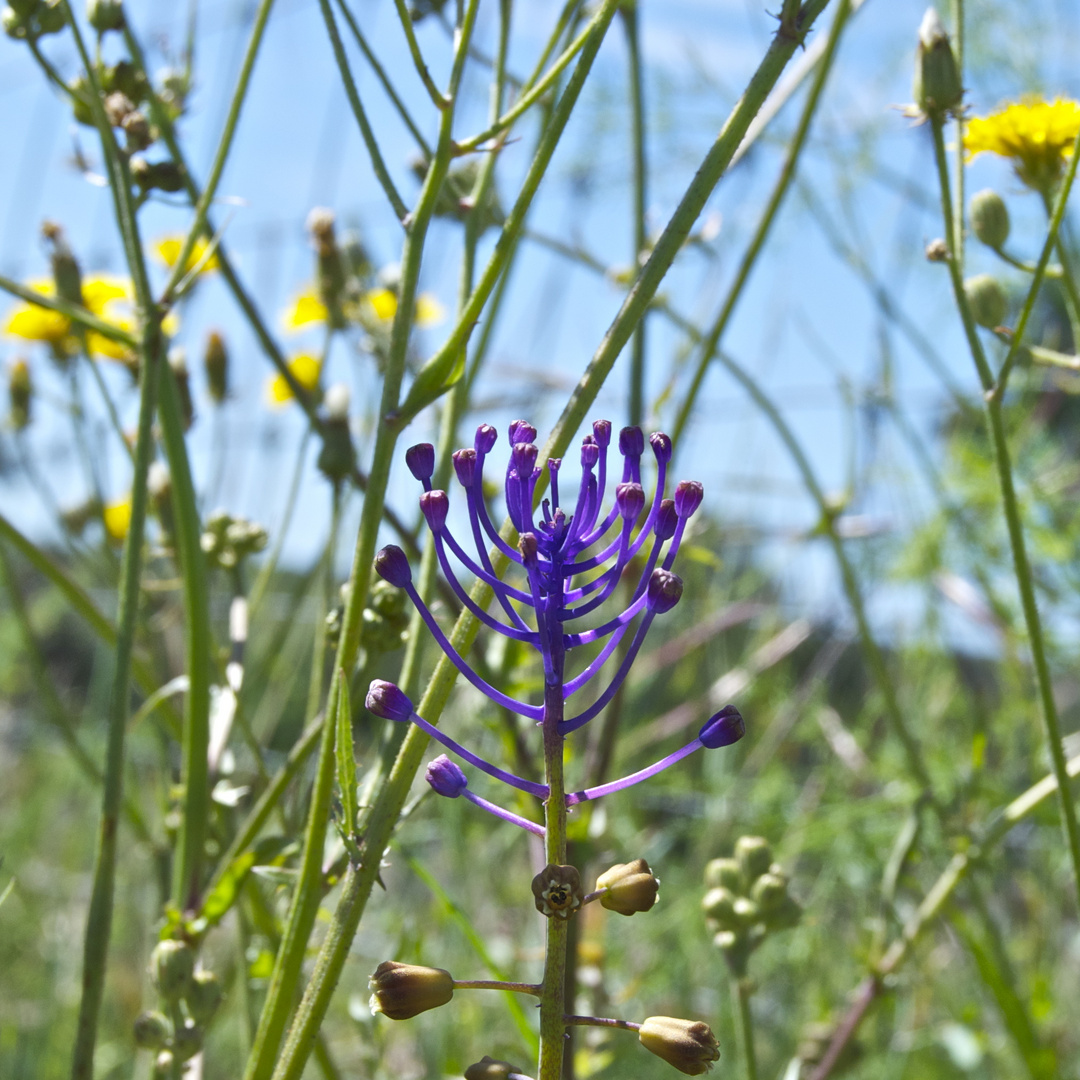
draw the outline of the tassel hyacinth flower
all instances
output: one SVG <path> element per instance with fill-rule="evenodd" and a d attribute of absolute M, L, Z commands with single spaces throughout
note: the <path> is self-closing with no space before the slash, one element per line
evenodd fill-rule
<path fill-rule="evenodd" d="M 532 883 L 537 908 L 549 918 L 544 982 L 540 984 L 541 1028 L 540 1080 L 560 1076 L 566 1025 L 590 1022 L 589 1018 L 565 1016 L 563 996 L 567 921 L 582 905 L 612 893 L 605 876 L 598 892 L 584 896 L 575 869 L 566 865 L 566 813 L 579 803 L 615 793 L 650 778 L 699 749 L 715 749 L 735 743 L 744 733 L 743 718 L 730 704 L 708 719 L 693 740 L 654 764 L 613 782 L 568 791 L 563 772 L 564 740 L 602 713 L 625 681 L 655 618 L 669 612 L 682 597 L 683 581 L 672 569 L 688 524 L 702 502 L 703 488 L 697 481 L 681 481 L 666 498 L 672 449 L 669 437 L 657 432 L 647 438 L 656 479 L 651 499 L 646 496 L 643 472 L 647 441 L 639 427 L 623 428 L 613 446 L 611 422 L 596 420 L 580 447 L 581 478 L 572 506 L 560 499 L 561 459 L 540 460 L 535 427 L 520 419 L 509 426 L 510 455 L 503 479 L 506 512 L 519 538 L 516 547 L 506 540 L 493 522 L 484 495 L 484 468 L 497 440 L 497 431 L 485 423 L 477 429 L 473 446 L 453 453 L 454 472 L 464 495 L 471 552 L 449 527 L 449 494 L 433 487 L 435 451 L 428 443 L 414 446 L 406 454 L 406 465 L 424 489 L 418 500 L 445 580 L 465 608 L 487 628 L 536 650 L 543 672 L 543 701 L 520 701 L 491 685 L 454 648 L 415 587 L 408 559 L 396 545 L 383 548 L 375 558 L 375 570 L 386 582 L 405 591 L 436 641 L 461 675 L 492 702 L 540 725 L 544 753 L 545 783 L 523 779 L 480 757 L 419 715 L 402 689 L 381 679 L 371 682 L 366 707 L 378 717 L 416 724 L 457 759 L 543 802 L 544 826 L 507 811 L 469 791 L 466 773 L 448 755 L 439 756 L 427 769 L 428 784 L 443 797 L 461 797 L 543 838 L 547 865 Z M 496 603 L 490 612 L 474 602 L 454 563 L 491 588 Z M 597 616 L 632 566 L 639 569 L 622 612 Z M 656 894 L 655 881 L 642 861 L 652 895 L 614 908 L 626 914 L 649 909 Z M 615 668 L 588 705 L 577 707 L 579 691 L 601 679 L 611 660 Z M 511 565 L 509 582 L 497 575 L 489 546 Z M 547 497 L 538 500 L 538 484 L 545 476 L 549 485 Z M 582 650 L 588 658 L 574 664 L 575 650 Z M 600 1025 L 626 1024 L 594 1019 Z"/>

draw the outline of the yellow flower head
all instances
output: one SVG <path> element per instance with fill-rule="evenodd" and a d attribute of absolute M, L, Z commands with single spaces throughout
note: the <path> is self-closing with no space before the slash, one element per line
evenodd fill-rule
<path fill-rule="evenodd" d="M 361 309 L 357 315 L 355 307 L 347 308 L 346 314 L 369 329 L 384 327 L 392 321 L 398 309 L 398 298 L 393 290 L 380 286 L 364 293 L 361 299 Z M 325 324 L 329 316 L 328 310 L 315 288 L 310 287 L 299 293 L 283 314 L 282 321 L 286 331 L 298 331 L 314 324 Z M 422 328 L 438 324 L 445 316 L 445 311 L 437 299 L 430 294 L 424 293 L 417 296 L 415 308 L 415 325 Z"/>
<path fill-rule="evenodd" d="M 309 288 L 299 294 L 288 309 L 283 313 L 283 321 L 286 331 L 292 331 L 299 330 L 309 325 L 317 323 L 325 323 L 328 318 L 328 310 L 313 287 Z"/>
<path fill-rule="evenodd" d="M 289 361 L 288 369 L 300 385 L 307 391 L 313 391 L 317 388 L 321 372 L 321 361 L 308 354 L 298 354 Z M 279 373 L 268 382 L 267 392 L 271 407 L 279 407 L 292 400 L 294 396 L 287 380 Z"/>
<path fill-rule="evenodd" d="M 103 510 L 103 519 L 107 537 L 113 544 L 121 544 L 126 537 L 130 526 L 132 511 L 130 496 L 122 500 L 105 506 Z"/>
<path fill-rule="evenodd" d="M 199 274 L 218 270 L 220 265 L 216 251 L 210 255 L 200 267 L 209 247 L 209 241 L 204 237 L 199 237 L 196 242 L 184 268 L 185 275 L 199 265 Z M 170 269 L 174 267 L 181 252 L 186 236 L 178 233 L 160 238 L 155 244 L 155 251 L 161 262 Z"/>
<path fill-rule="evenodd" d="M 1080 127 L 1080 102 L 1059 98 L 1051 102 L 1034 100 L 1006 105 L 1003 109 L 986 117 L 970 119 L 964 139 L 964 147 L 971 158 L 987 151 L 1011 160 L 1018 176 L 1027 186 L 1047 192 L 1060 176 L 1065 158 L 1070 155 Z"/>

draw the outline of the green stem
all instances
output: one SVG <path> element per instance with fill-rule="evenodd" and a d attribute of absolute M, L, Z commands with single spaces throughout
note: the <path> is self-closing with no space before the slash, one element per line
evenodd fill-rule
<path fill-rule="evenodd" d="M 758 1074 L 754 1040 L 753 1021 L 750 1003 L 752 994 L 752 988 L 749 979 L 742 977 L 732 982 L 732 991 L 738 1022 L 739 1038 L 745 1064 L 747 1080 L 757 1080 Z"/>
<path fill-rule="evenodd" d="M 639 266 L 646 249 L 647 164 L 645 134 L 645 110 L 638 26 L 638 7 L 636 0 L 621 9 L 627 42 L 629 69 L 629 88 L 631 107 L 631 139 L 633 163 L 633 198 L 634 266 Z M 629 424 L 640 426 L 644 419 L 644 394 L 646 355 L 646 319 L 644 315 L 633 335 L 631 350 L 629 408 Z"/>
<path fill-rule="evenodd" d="M 181 771 L 183 810 L 174 866 L 172 901 L 180 911 L 193 910 L 198 907 L 210 801 L 210 789 L 208 765 L 210 691 L 215 646 L 211 629 L 205 553 L 201 549 L 201 526 L 185 443 L 178 391 L 171 370 L 162 379 L 159 410 L 163 440 L 170 471 L 177 557 L 182 579 L 185 640 L 189 685 L 185 697 Z"/>
<path fill-rule="evenodd" d="M 395 6 L 415 67 L 424 87 L 435 106 L 441 110 L 446 108 L 450 103 L 439 90 L 432 78 L 422 55 L 414 32 L 412 19 L 404 0 L 394 0 Z"/>
<path fill-rule="evenodd" d="M 390 176 L 359 96 L 358 90 L 350 70 L 345 52 L 330 5 L 328 0 L 318 0 L 343 85 L 369 155 L 375 175 L 388 199 L 398 220 L 403 222 L 408 214 L 408 209 L 397 190 Z"/>
<path fill-rule="evenodd" d="M 954 295 L 971 352 L 983 386 L 986 417 L 991 438 L 1016 578 L 1030 644 L 1043 721 L 1055 776 L 1060 790 L 1060 809 L 1076 887 L 1080 894 L 1080 837 L 1075 808 L 1068 791 L 1065 754 L 1030 562 L 1027 554 L 1023 522 L 1015 486 L 1003 415 L 1002 381 L 996 388 L 969 306 L 959 265 L 951 257 L 948 264 Z M 947 158 L 941 121 L 932 119 L 931 123 L 942 205 L 947 235 L 953 236 Z M 1064 201 L 1077 170 L 1074 160 L 1061 190 L 1040 264 L 1044 268 L 1064 211 Z M 1025 308 L 1029 310 L 1042 275 L 1036 272 Z M 1022 327 L 1019 323 L 1010 354 L 1014 355 L 1019 343 Z M 1006 365 L 1002 366 L 1002 378 L 1007 375 Z"/>
<path fill-rule="evenodd" d="M 178 285 L 187 273 L 189 261 L 199 238 L 203 233 L 209 209 L 216 193 L 233 143 L 239 118 L 263 35 L 274 0 L 261 0 L 254 19 L 251 34 L 228 110 L 223 131 L 218 142 L 214 161 L 205 187 L 196 204 L 194 217 L 162 295 L 161 303 L 167 305 L 172 301 Z"/>
<path fill-rule="evenodd" d="M 827 79 L 831 71 L 837 47 L 851 11 L 850 0 L 842 0 L 829 31 L 825 50 L 804 104 L 802 112 L 779 174 L 756 230 L 744 254 L 720 312 L 704 339 L 690 386 L 677 413 L 671 434 L 673 445 L 678 446 L 706 373 L 772 226 L 792 181 Z"/>

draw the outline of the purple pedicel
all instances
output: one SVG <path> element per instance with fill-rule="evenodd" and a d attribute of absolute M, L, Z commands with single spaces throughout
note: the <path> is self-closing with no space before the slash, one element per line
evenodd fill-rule
<path fill-rule="evenodd" d="M 587 723 L 607 706 L 629 673 L 654 618 L 676 606 L 683 592 L 682 579 L 671 571 L 688 521 L 702 503 L 702 485 L 693 481 L 679 483 L 672 498 L 665 498 L 666 473 L 672 457 L 672 441 L 660 431 L 647 437 L 656 463 L 656 483 L 648 495 L 642 483 L 641 461 L 646 439 L 639 427 L 624 427 L 616 440 L 623 464 L 613 499 L 608 496 L 608 451 L 614 435 L 610 421 L 598 420 L 581 442 L 581 479 L 571 514 L 561 504 L 562 458 L 542 459 L 536 444 L 536 428 L 520 419 L 507 428 L 510 451 L 504 482 L 507 511 L 519 537 L 501 535 L 492 522 L 483 492 L 483 463 L 498 441 L 495 427 L 483 424 L 477 428 L 473 447 L 453 454 L 454 471 L 465 493 L 475 554 L 470 555 L 447 529 L 448 493 L 430 488 L 436 459 L 430 444 L 416 445 L 406 453 L 408 468 L 426 487 L 420 501 L 443 573 L 465 609 L 491 630 L 539 651 L 544 669 L 544 703 L 518 701 L 488 684 L 455 649 L 417 591 L 405 553 L 393 546 L 380 550 L 374 568 L 386 580 L 405 590 L 432 635 L 459 672 L 492 702 L 564 736 Z M 368 695 L 368 706 L 376 715 L 416 724 L 456 755 L 512 787 L 547 799 L 548 786 L 519 778 L 477 756 L 416 714 L 408 699 L 396 685 L 375 680 Z M 649 777 L 697 749 L 727 746 L 742 736 L 745 726 L 737 710 L 729 705 L 706 722 L 693 742 L 651 767 L 622 780 L 567 796 L 568 805 L 627 787 Z M 446 797 L 464 797 L 503 819 L 543 836 L 543 828 L 483 800 L 468 790 L 464 772 L 444 755 L 428 766 L 428 783 Z M 571 630 L 577 620 L 602 607 L 614 594 L 624 570 L 648 541 L 648 551 L 627 606 L 591 629 Z M 617 656 L 617 668 L 584 712 L 566 719 L 560 702 L 601 677 Z M 566 674 L 567 651 L 592 642 L 605 642 L 597 654 L 575 665 L 577 675 Z M 487 602 L 468 594 L 453 561 L 489 591 Z M 492 593 L 509 620 L 496 619 L 486 611 Z M 495 569 L 511 562 L 516 584 L 505 584 Z"/>
<path fill-rule="evenodd" d="M 436 793 L 447 798 L 457 798 L 464 793 L 468 783 L 466 775 L 460 767 L 445 755 L 440 755 L 429 764 L 425 773 L 425 779 Z"/>
<path fill-rule="evenodd" d="M 370 684 L 365 703 L 368 711 L 381 718 L 400 722 L 409 720 L 412 714 L 412 703 L 406 694 L 395 684 L 385 680 L 375 679 Z"/>
<path fill-rule="evenodd" d="M 395 587 L 404 588 L 411 580 L 411 568 L 407 558 L 402 549 L 394 545 L 388 545 L 380 550 L 377 554 L 374 561 L 374 568 L 379 576 Z"/>
<path fill-rule="evenodd" d="M 434 446 L 429 443 L 421 443 L 413 446 L 408 449 L 405 456 L 406 464 L 413 476 L 424 484 L 426 490 L 430 489 L 430 483 L 435 467 L 435 455 Z"/>

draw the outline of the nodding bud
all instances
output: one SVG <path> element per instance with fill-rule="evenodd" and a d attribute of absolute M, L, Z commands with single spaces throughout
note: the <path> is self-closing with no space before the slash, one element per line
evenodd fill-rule
<path fill-rule="evenodd" d="M 505 1061 L 494 1059 L 486 1055 L 478 1062 L 473 1064 L 466 1068 L 463 1075 L 466 1080 L 516 1080 L 524 1076 L 519 1068 Z"/>
<path fill-rule="evenodd" d="M 432 531 L 436 533 L 440 532 L 444 527 L 449 507 L 449 500 L 445 491 L 439 490 L 425 491 L 419 501 L 421 510 Z"/>
<path fill-rule="evenodd" d="M 365 703 L 368 710 L 373 714 L 381 718 L 401 722 L 409 720 L 413 711 L 411 699 L 395 684 L 385 680 L 375 679 L 370 684 Z"/>
<path fill-rule="evenodd" d="M 730 745 L 740 740 L 745 733 L 745 721 L 735 706 L 729 704 L 719 711 L 704 724 L 699 732 L 699 740 L 705 748 L 714 749 Z"/>
<path fill-rule="evenodd" d="M 619 451 L 624 457 L 639 458 L 644 451 L 644 435 L 640 428 L 636 426 L 622 428 L 619 437 Z"/>
<path fill-rule="evenodd" d="M 631 522 L 636 521 L 645 506 L 645 496 L 642 486 L 635 482 L 620 483 L 616 489 L 616 502 L 620 516 L 626 521 Z"/>
<path fill-rule="evenodd" d="M 661 432 L 654 432 L 649 436 L 649 441 L 657 461 L 662 464 L 666 464 L 671 461 L 672 451 L 672 444 L 670 438 L 665 434 Z"/>
<path fill-rule="evenodd" d="M 593 422 L 593 431 L 596 442 L 599 447 L 605 448 L 610 444 L 612 428 L 611 422 L 607 420 L 598 420 Z"/>
<path fill-rule="evenodd" d="M 538 456 L 538 448 L 530 442 L 519 442 L 514 445 L 512 453 L 512 463 L 520 479 L 526 480 L 530 478 Z"/>
<path fill-rule="evenodd" d="M 466 448 L 456 451 L 452 456 L 453 465 L 458 479 L 462 486 L 466 488 L 471 488 L 475 481 L 477 457 L 477 450 Z"/>
<path fill-rule="evenodd" d="M 600 448 L 594 440 L 590 437 L 586 436 L 582 443 L 581 452 L 581 465 L 584 470 L 590 470 L 594 468 L 599 460 L 600 452 Z"/>
<path fill-rule="evenodd" d="M 646 860 L 640 858 L 629 863 L 616 865 L 598 877 L 596 885 L 597 891 L 604 890 L 599 902 L 603 907 L 626 916 L 650 910 L 655 903 L 658 895 L 659 881 L 650 870 Z"/>
<path fill-rule="evenodd" d="M 486 455 L 493 447 L 497 440 L 497 430 L 491 425 L 485 423 L 478 426 L 475 436 L 474 445 L 477 454 Z"/>
<path fill-rule="evenodd" d="M 516 447 L 517 443 L 533 443 L 537 434 L 537 429 L 526 421 L 522 420 L 518 420 L 511 423 L 508 431 L 509 441 L 512 447 Z"/>
<path fill-rule="evenodd" d="M 369 1007 L 373 1013 L 381 1013 L 391 1019 L 403 1020 L 448 1003 L 453 996 L 454 982 L 449 972 L 436 968 L 388 961 L 381 963 L 369 979 L 369 987 L 372 991 Z"/>
<path fill-rule="evenodd" d="M 526 565 L 530 565 L 536 562 L 537 558 L 538 546 L 537 539 L 534 533 L 528 532 L 519 537 L 518 549 Z"/>
<path fill-rule="evenodd" d="M 638 1032 L 640 1043 L 648 1050 L 686 1075 L 700 1075 L 706 1073 L 720 1056 L 719 1044 L 708 1025 L 703 1022 L 694 1022 L 677 1018 L 659 1016 L 646 1018 Z"/>
<path fill-rule="evenodd" d="M 649 609 L 658 614 L 663 614 L 675 606 L 680 600 L 683 590 L 683 581 L 679 576 L 671 572 L 660 569 L 656 569 L 652 572 L 647 589 L 647 602 Z"/>
<path fill-rule="evenodd" d="M 678 522 L 678 516 L 676 512 L 674 500 L 665 498 L 661 503 L 654 525 L 655 534 L 660 541 L 668 540 L 674 535 Z"/>
<path fill-rule="evenodd" d="M 437 794 L 450 798 L 457 798 L 463 793 L 467 786 L 467 778 L 463 770 L 446 755 L 440 755 L 429 764 L 424 777 Z"/>
<path fill-rule="evenodd" d="M 397 588 L 404 588 L 411 580 L 411 568 L 407 557 L 401 548 L 395 545 L 389 545 L 382 548 L 377 554 L 374 560 L 374 569 L 381 578 Z"/>
<path fill-rule="evenodd" d="M 681 481 L 676 487 L 674 503 L 677 515 L 681 518 L 689 518 L 696 512 L 703 499 L 703 487 L 699 481 Z"/>
<path fill-rule="evenodd" d="M 429 443 L 420 443 L 409 448 L 405 455 L 406 464 L 414 478 L 422 482 L 430 480 L 434 472 L 435 464 L 435 453 L 433 445 Z"/>

